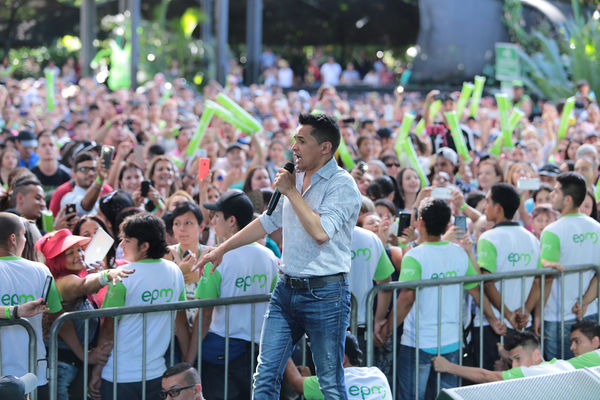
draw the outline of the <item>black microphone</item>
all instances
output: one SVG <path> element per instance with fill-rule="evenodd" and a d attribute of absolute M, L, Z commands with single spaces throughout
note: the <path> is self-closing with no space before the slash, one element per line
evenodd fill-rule
<path fill-rule="evenodd" d="M 270 216 L 272 214 L 276 207 L 281 196 L 281 193 L 277 190 L 275 190 L 269 202 L 268 207 L 266 214 Z M 289 172 L 292 173 L 294 172 L 294 163 L 290 162 L 287 162 L 283 168 Z"/>

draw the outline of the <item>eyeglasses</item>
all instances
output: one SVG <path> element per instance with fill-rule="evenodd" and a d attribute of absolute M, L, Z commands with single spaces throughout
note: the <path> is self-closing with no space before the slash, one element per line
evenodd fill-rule
<path fill-rule="evenodd" d="M 168 395 L 172 398 L 178 397 L 181 391 L 194 387 L 197 384 L 194 384 L 183 387 L 177 388 L 173 388 L 169 390 L 166 391 L 162 390 L 160 392 L 160 397 L 164 399 L 166 399 Z"/>
<path fill-rule="evenodd" d="M 82 166 L 84 167 L 78 167 L 77 170 L 78 172 L 87 173 L 91 171 L 95 171 L 96 168 L 94 167 L 88 167 Z"/>
<path fill-rule="evenodd" d="M 398 167 L 402 166 L 398 163 L 388 163 L 384 165 L 389 168 L 394 167 Z"/>

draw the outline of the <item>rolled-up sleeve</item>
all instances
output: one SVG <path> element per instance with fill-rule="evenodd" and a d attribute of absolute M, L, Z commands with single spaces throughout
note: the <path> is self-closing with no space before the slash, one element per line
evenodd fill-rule
<path fill-rule="evenodd" d="M 330 239 L 339 231 L 342 226 L 352 219 L 356 219 L 358 214 L 357 211 L 361 206 L 361 198 L 353 179 L 350 177 L 347 179 L 336 179 L 334 184 L 329 186 L 324 197 L 327 201 L 322 203 L 319 207 L 317 212 L 320 216 L 320 222 L 323 229 Z"/>
<path fill-rule="evenodd" d="M 283 195 L 275 209 L 270 216 L 266 214 L 266 211 L 260 215 L 259 219 L 264 230 L 269 234 L 278 229 L 282 226 L 282 212 L 284 200 Z"/>

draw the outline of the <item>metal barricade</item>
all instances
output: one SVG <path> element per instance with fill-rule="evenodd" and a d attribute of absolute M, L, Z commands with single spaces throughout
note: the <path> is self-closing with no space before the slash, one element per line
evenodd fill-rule
<path fill-rule="evenodd" d="M 28 368 L 29 372 L 37 376 L 37 335 L 32 325 L 26 319 L 18 319 L 10 320 L 0 319 L 0 335 L 3 328 L 14 326 L 20 326 L 24 328 L 27 333 L 29 342 L 28 347 Z M 2 365 L 3 356 L 1 342 L 0 340 L 0 376 L 3 376 Z M 37 400 L 37 388 L 32 393 L 32 399 Z"/>
<path fill-rule="evenodd" d="M 441 311 L 443 302 L 442 295 L 443 286 L 459 285 L 460 290 L 458 309 L 459 365 L 462 365 L 463 347 L 463 307 L 464 291 L 463 284 L 470 283 L 479 283 L 479 297 L 483 300 L 484 292 L 484 282 L 491 281 L 499 281 L 503 290 L 506 279 L 521 279 L 521 306 L 523 310 L 528 295 L 525 291 L 525 277 L 540 277 L 540 295 L 545 294 L 546 279 L 559 277 L 556 283 L 560 285 L 561 312 L 560 329 L 560 353 L 564 355 L 564 329 L 565 325 L 564 304 L 564 283 L 565 275 L 579 274 L 578 300 L 581 305 L 583 295 L 590 283 L 584 286 L 583 273 L 589 271 L 594 271 L 598 279 L 598 290 L 600 294 L 600 266 L 592 265 L 581 265 L 567 268 L 564 272 L 549 268 L 542 268 L 531 271 L 518 271 L 507 273 L 486 274 L 471 276 L 421 280 L 417 281 L 388 283 L 374 286 L 368 293 L 366 306 L 367 314 L 367 366 L 373 366 L 374 360 L 374 344 L 373 340 L 374 318 L 373 306 L 376 294 L 382 290 L 393 291 L 393 303 L 392 310 L 394 327 L 397 326 L 397 308 L 396 295 L 400 289 L 415 289 L 415 301 L 412 307 L 418 311 L 420 290 L 426 288 L 437 287 L 437 356 L 441 354 L 441 340 L 442 336 L 441 325 L 442 315 Z M 415 312 L 415 319 L 415 399 L 419 400 L 418 394 L 419 378 L 418 370 L 419 364 L 419 313 Z M 398 336 L 395 329 L 393 329 L 393 380 L 390 384 L 394 398 L 397 398 L 397 356 Z M 481 329 L 479 329 L 479 366 L 483 366 L 483 312 L 480 312 L 479 320 Z M 541 352 L 544 353 L 544 310 L 545 302 L 541 302 Z M 505 300 L 502 294 L 500 313 L 502 322 L 504 319 L 504 310 Z M 437 373 L 437 393 L 440 393 L 440 373 Z M 600 312 L 598 312 L 598 321 L 600 324 Z M 596 297 L 595 302 L 599 302 Z"/>

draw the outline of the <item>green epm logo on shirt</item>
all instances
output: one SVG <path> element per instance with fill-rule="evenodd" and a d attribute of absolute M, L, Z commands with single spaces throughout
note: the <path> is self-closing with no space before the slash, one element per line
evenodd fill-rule
<path fill-rule="evenodd" d="M 456 277 L 457 276 L 457 272 L 455 271 L 449 271 L 445 272 L 433 273 L 430 277 L 430 279 L 441 279 L 445 278 Z"/>
<path fill-rule="evenodd" d="M 351 250 L 351 259 L 353 260 L 357 257 L 366 257 L 365 261 L 369 261 L 371 257 L 371 249 L 369 248 L 362 248 L 364 249 Z"/>
<path fill-rule="evenodd" d="M 577 244 L 582 244 L 587 240 L 591 240 L 593 244 L 597 243 L 599 238 L 597 233 L 595 232 L 588 232 L 586 233 L 574 234 L 572 238 L 574 243 Z"/>
<path fill-rule="evenodd" d="M 254 275 L 248 275 L 244 277 L 238 277 L 235 281 L 235 287 L 239 288 L 243 288 L 243 291 L 246 292 L 246 289 L 256 283 L 259 285 L 259 289 L 265 287 L 267 280 L 267 274 L 256 274 Z"/>
<path fill-rule="evenodd" d="M 516 263 L 523 262 L 525 263 L 525 267 L 529 265 L 531 260 L 531 255 L 527 253 L 520 253 L 522 254 L 516 253 L 510 253 L 507 258 L 508 262 L 512 263 L 513 268 L 514 267 Z"/>
<path fill-rule="evenodd" d="M 353 385 L 348 388 L 348 392 L 350 396 L 354 397 L 358 397 L 364 400 L 369 396 L 374 395 L 378 394 L 377 399 L 385 399 L 387 396 L 386 389 L 382 386 L 361 386 Z"/>
<path fill-rule="evenodd" d="M 4 294 L 0 299 L 0 303 L 4 306 L 8 306 L 19 305 L 23 304 L 29 301 L 34 301 L 35 299 L 33 295 L 29 295 L 21 294 L 23 295 L 15 294 Z"/>
<path fill-rule="evenodd" d="M 160 299 L 167 298 L 166 303 L 170 303 L 173 297 L 173 290 L 170 288 L 164 288 L 162 289 L 155 289 L 151 291 L 147 290 L 143 292 L 141 297 L 142 301 L 148 303 L 152 304 L 156 301 Z"/>

